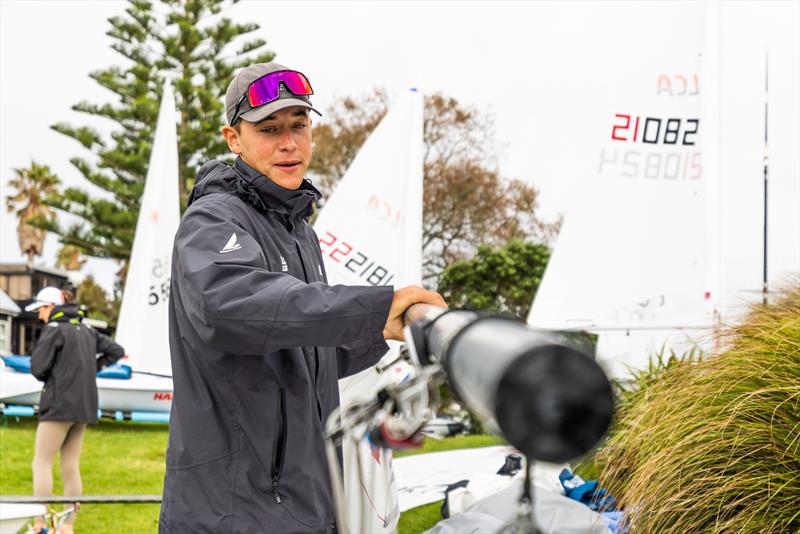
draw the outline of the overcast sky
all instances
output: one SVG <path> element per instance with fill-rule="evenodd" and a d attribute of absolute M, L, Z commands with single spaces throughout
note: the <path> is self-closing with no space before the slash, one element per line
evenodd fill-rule
<path fill-rule="evenodd" d="M 702 13 L 701 4 L 642 2 L 605 3 L 487 2 L 260 2 L 243 0 L 226 13 L 237 21 L 260 23 L 262 35 L 279 62 L 307 73 L 315 88 L 314 104 L 324 108 L 335 95 L 364 93 L 379 85 L 392 94 L 414 85 L 426 92 L 440 91 L 495 114 L 499 165 L 505 176 L 523 179 L 540 188 L 543 213 L 553 216 L 566 208 L 574 182 L 564 158 L 581 157 L 570 152 L 568 135 L 580 135 L 579 112 L 586 101 L 608 90 L 604 81 L 625 67 L 625 54 L 646 40 L 668 43 L 686 30 L 685 11 Z M 31 159 L 50 166 L 66 184 L 84 184 L 68 159 L 88 155 L 77 143 L 49 129 L 52 123 L 66 121 L 76 125 L 90 124 L 108 132 L 111 124 L 70 111 L 70 106 L 82 100 L 105 102 L 112 96 L 87 76 L 93 70 L 124 63 L 110 47 L 108 17 L 124 13 L 124 1 L 1 1 L 0 6 L 0 165 L 4 198 L 12 168 L 30 165 Z M 16 220 L 3 209 L 0 254 L 2 261 L 21 261 L 15 234 Z M 88 269 L 110 288 L 116 267 L 111 262 L 92 261 Z M 46 244 L 46 261 L 51 263 L 59 244 L 51 235 Z"/>

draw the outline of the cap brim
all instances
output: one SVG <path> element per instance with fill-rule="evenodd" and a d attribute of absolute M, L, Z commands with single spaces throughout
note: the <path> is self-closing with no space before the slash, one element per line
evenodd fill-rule
<path fill-rule="evenodd" d="M 320 112 L 311 106 L 311 104 L 301 99 L 289 98 L 281 98 L 264 106 L 251 110 L 241 115 L 240 118 L 250 122 L 259 122 L 274 113 L 283 109 L 290 107 L 301 107 L 309 109 L 322 116 Z"/>
<path fill-rule="evenodd" d="M 47 305 L 49 303 L 38 301 L 32 303 L 25 307 L 25 311 L 34 311 L 43 306 Z"/>

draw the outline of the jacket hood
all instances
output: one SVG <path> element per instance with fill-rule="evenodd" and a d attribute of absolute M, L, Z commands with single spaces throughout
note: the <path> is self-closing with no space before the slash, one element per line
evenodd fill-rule
<path fill-rule="evenodd" d="M 217 160 L 206 162 L 198 172 L 195 185 L 188 198 L 188 206 L 205 195 L 216 193 L 234 194 L 260 211 L 273 211 L 283 214 L 291 221 L 298 217 L 306 219 L 311 215 L 322 194 L 306 178 L 297 190 L 285 189 L 251 167 L 239 157 L 233 165 Z"/>
<path fill-rule="evenodd" d="M 76 304 L 66 304 L 68 305 L 56 306 L 51 313 L 48 319 L 48 322 L 79 322 L 83 320 L 84 316 L 80 307 Z"/>

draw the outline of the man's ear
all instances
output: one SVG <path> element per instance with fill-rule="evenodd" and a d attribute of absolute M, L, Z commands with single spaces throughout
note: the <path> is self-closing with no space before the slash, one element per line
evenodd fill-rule
<path fill-rule="evenodd" d="M 221 132 L 227 143 L 230 151 L 239 156 L 241 152 L 241 148 L 239 140 L 239 134 L 234 128 L 229 125 L 222 126 Z"/>

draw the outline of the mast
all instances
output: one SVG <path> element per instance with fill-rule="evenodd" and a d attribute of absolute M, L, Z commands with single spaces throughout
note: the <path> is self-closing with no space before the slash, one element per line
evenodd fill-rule
<path fill-rule="evenodd" d="M 722 324 L 726 285 L 724 278 L 725 272 L 722 265 L 723 243 L 721 236 L 722 212 L 721 208 L 720 151 L 720 99 L 721 95 L 720 84 L 720 5 L 716 2 L 708 2 L 706 6 L 706 18 L 703 61 L 702 93 L 705 128 L 703 145 L 704 177 L 706 183 L 707 223 L 707 288 L 705 296 L 707 303 L 706 313 L 713 326 L 712 348 L 715 352 L 720 348 L 719 335 Z"/>
<path fill-rule="evenodd" d="M 766 306 L 768 302 L 768 197 L 768 52 L 765 52 L 765 88 L 764 111 L 764 154 L 763 177 L 763 261 L 762 286 L 762 303 Z"/>

